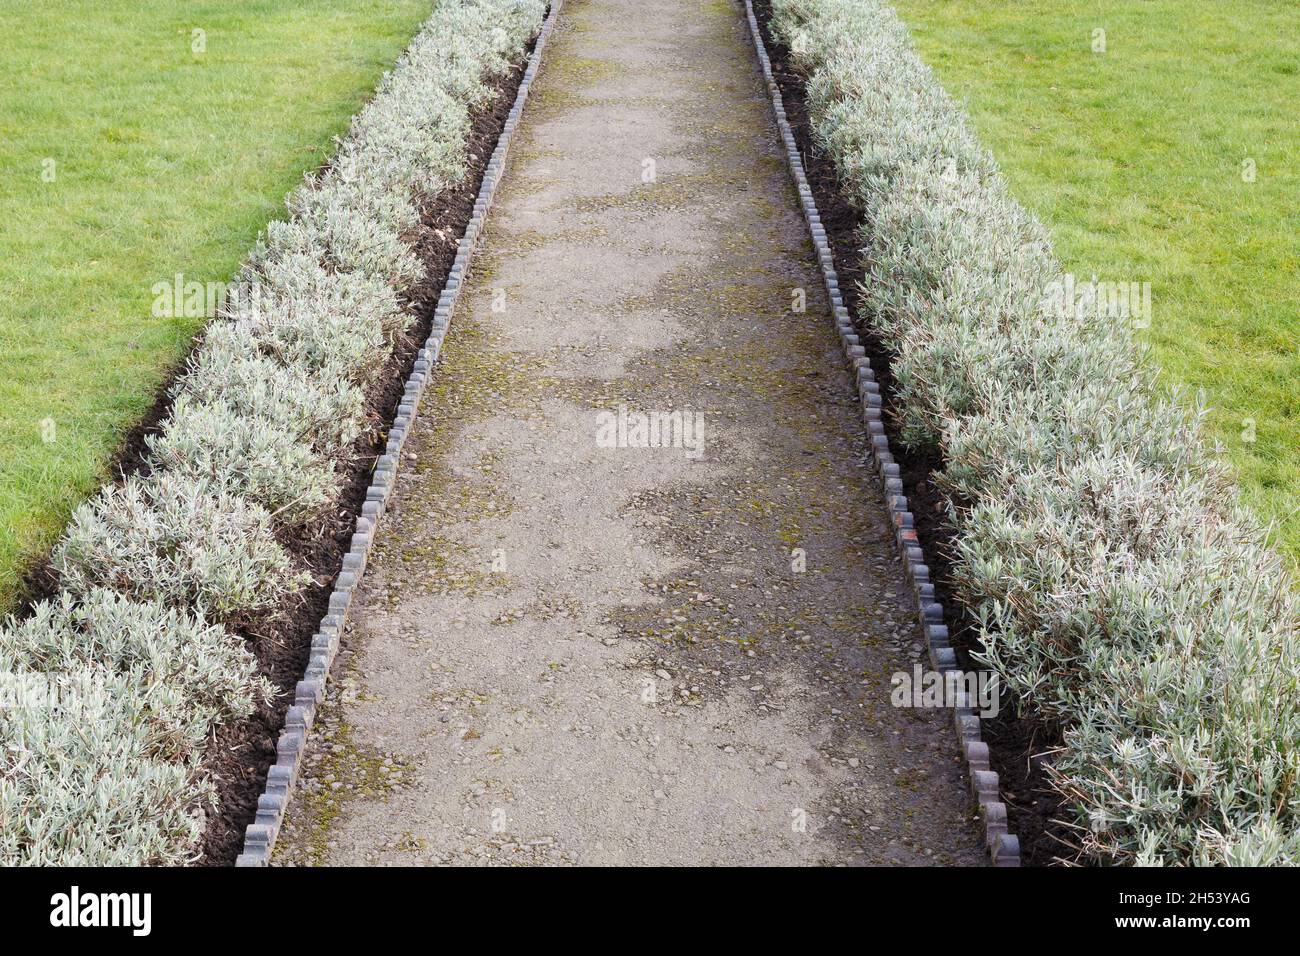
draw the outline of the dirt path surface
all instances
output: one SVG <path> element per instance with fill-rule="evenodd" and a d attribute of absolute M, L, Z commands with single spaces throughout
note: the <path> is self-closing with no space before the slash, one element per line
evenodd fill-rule
<path fill-rule="evenodd" d="M 408 448 L 396 497 L 385 517 L 275 858 L 277 864 L 848 864 L 981 863 L 948 714 L 890 707 L 890 677 L 921 659 L 920 637 L 877 487 L 862 462 L 867 448 L 739 8 L 728 0 L 569 0 L 545 56 L 481 250 Z M 638 445 L 638 414 L 669 414 L 653 448 Z"/>

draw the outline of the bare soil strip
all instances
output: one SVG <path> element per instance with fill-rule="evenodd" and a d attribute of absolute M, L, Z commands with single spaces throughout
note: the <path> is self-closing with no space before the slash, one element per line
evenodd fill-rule
<path fill-rule="evenodd" d="M 453 863 L 722 864 L 982 863 L 948 713 L 890 707 L 890 676 L 924 658 L 916 615 L 873 477 L 865 468 L 866 442 L 738 5 L 731 2 L 570 0 L 545 57 L 475 267 L 407 449 L 398 489 L 383 521 L 276 856 L 277 864 Z M 665 425 L 642 443 L 642 413 Z"/>

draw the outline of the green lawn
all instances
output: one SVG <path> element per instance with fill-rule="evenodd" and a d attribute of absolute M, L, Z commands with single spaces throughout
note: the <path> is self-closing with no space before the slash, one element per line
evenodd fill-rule
<path fill-rule="evenodd" d="M 151 286 L 178 273 L 201 281 L 229 279 L 265 223 L 280 214 L 284 197 L 305 171 L 317 165 L 433 6 L 430 0 L 48 0 L 39 4 L 0 0 L 0 295 L 0 610 L 13 601 L 21 568 L 52 545 L 73 507 L 101 483 L 121 436 L 143 413 L 203 319 L 153 319 Z"/>
<path fill-rule="evenodd" d="M 1089 0 L 956 0 L 901 0 L 896 6 L 912 30 L 922 54 L 951 93 L 965 101 L 979 133 L 998 158 L 1017 197 L 1049 225 L 1064 267 L 1081 279 L 1151 282 L 1153 317 L 1146 335 L 1169 381 L 1204 390 L 1213 408 L 1212 431 L 1237 469 L 1245 500 L 1263 517 L 1278 524 L 1281 545 L 1300 560 L 1300 5 L 1288 0 Z M 1104 30 L 1104 52 L 1094 52 L 1095 30 Z M 1243 178 L 1247 159 L 1254 164 L 1254 182 Z"/>

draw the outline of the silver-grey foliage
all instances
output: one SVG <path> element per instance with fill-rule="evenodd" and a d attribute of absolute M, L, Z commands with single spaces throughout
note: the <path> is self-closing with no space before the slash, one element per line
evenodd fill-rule
<path fill-rule="evenodd" d="M 273 693 L 238 638 L 224 628 L 154 602 L 138 602 L 98 588 L 76 599 L 69 594 L 38 606 L 31 618 L 0 630 L 0 832 L 0 865 L 183 863 L 201 828 L 204 805 L 211 801 L 211 786 L 194 778 L 196 761 L 214 725 L 244 716 Z"/>
<path fill-rule="evenodd" d="M 143 599 L 156 599 L 173 608 L 196 607 L 215 620 L 230 621 L 272 613 L 305 584 L 305 575 L 294 571 L 291 558 L 276 541 L 270 513 L 231 490 L 202 479 L 164 472 L 150 478 L 131 478 L 119 487 L 109 487 L 76 512 L 52 558 L 66 592 L 80 595 L 101 586 Z"/>

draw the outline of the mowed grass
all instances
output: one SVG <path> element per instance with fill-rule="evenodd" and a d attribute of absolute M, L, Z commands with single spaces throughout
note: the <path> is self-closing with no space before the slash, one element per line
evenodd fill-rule
<path fill-rule="evenodd" d="M 1209 426 L 1238 472 L 1245 502 L 1279 530 L 1279 542 L 1293 561 L 1300 560 L 1300 6 L 1288 0 L 1237 0 L 1229 4 L 1194 0 L 1022 0 L 1018 2 L 903 0 L 897 4 L 922 53 L 950 93 L 964 100 L 980 134 L 999 161 L 1016 195 L 1049 226 L 1064 267 L 1078 278 L 1152 283 L 1152 326 L 1143 332 L 1170 384 L 1204 390 L 1213 409 Z"/>
<path fill-rule="evenodd" d="M 74 506 L 109 477 L 109 464 L 125 432 L 144 415 L 169 371 L 182 358 L 202 318 L 158 319 L 151 316 L 152 286 L 179 273 L 202 282 L 229 280 L 265 224 L 282 213 L 284 197 L 309 169 L 316 167 L 432 8 L 430 0 L 88 0 L 29 4 L 0 0 L 0 388 L 0 610 L 13 603 L 23 569 L 51 547 Z"/>

